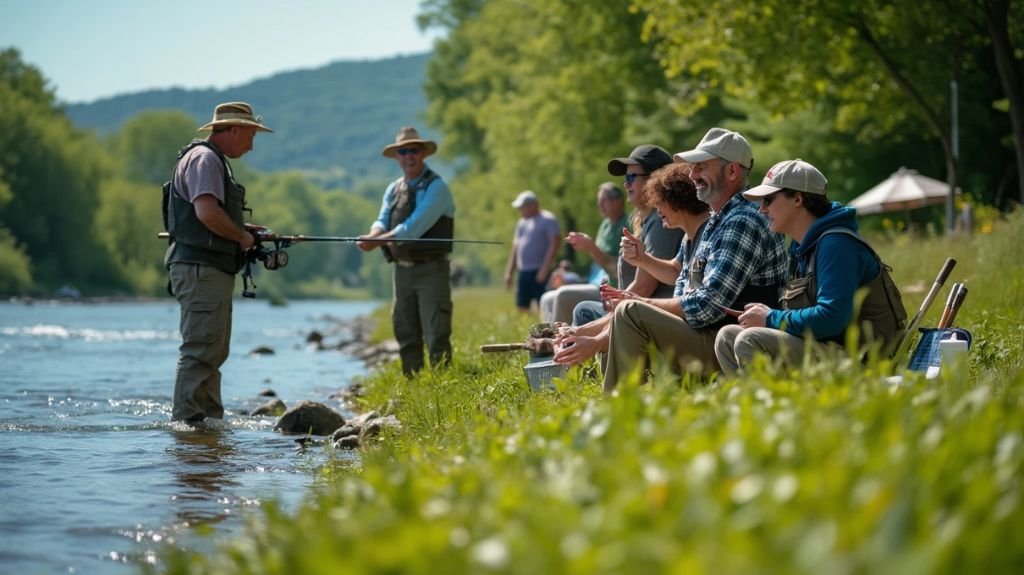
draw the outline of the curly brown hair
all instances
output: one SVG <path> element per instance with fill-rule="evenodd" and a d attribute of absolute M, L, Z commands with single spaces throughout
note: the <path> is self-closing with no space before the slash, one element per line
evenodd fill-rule
<path fill-rule="evenodd" d="M 643 192 L 647 203 L 651 205 L 662 204 L 675 211 L 697 215 L 705 213 L 710 210 L 709 206 L 697 198 L 695 186 L 689 176 L 689 166 L 677 163 L 666 166 L 654 172 L 646 181 Z"/>

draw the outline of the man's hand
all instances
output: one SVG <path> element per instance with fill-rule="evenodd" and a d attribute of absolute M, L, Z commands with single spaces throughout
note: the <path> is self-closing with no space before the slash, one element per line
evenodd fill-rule
<path fill-rule="evenodd" d="M 537 271 L 535 278 L 536 281 L 541 284 L 546 284 L 548 276 L 549 276 L 550 270 L 542 268 Z"/>
<path fill-rule="evenodd" d="M 556 363 L 567 365 L 575 365 L 583 362 L 593 357 L 601 350 L 596 338 L 587 336 L 577 335 L 570 335 L 562 338 L 556 347 L 557 351 L 553 358 Z"/>
<path fill-rule="evenodd" d="M 506 290 L 511 289 L 512 283 L 512 279 L 513 275 L 511 271 L 506 271 L 505 275 L 504 276 L 504 283 Z"/>
<path fill-rule="evenodd" d="M 758 303 L 752 303 L 746 305 L 743 313 L 739 316 L 738 321 L 741 326 L 745 328 L 750 327 L 765 327 L 767 316 L 771 310 L 768 306 Z"/>
<path fill-rule="evenodd" d="M 256 244 L 256 236 L 252 232 L 248 231 L 243 231 L 242 237 L 239 243 L 241 248 L 244 253 L 252 249 Z"/>
<path fill-rule="evenodd" d="M 378 232 L 359 236 L 357 238 L 356 246 L 361 250 L 365 252 L 371 251 L 384 245 L 387 242 L 379 241 L 364 241 L 373 238 L 380 240 L 388 236 L 386 234 Z"/>
<path fill-rule="evenodd" d="M 606 284 L 602 284 L 599 289 L 603 305 L 606 311 L 611 312 L 622 302 L 628 300 L 637 300 L 642 298 L 631 292 L 614 288 Z"/>
<path fill-rule="evenodd" d="M 580 251 L 591 252 L 596 248 L 596 245 L 590 236 L 584 233 L 578 232 L 570 232 L 564 240 L 568 243 L 576 250 Z"/>
<path fill-rule="evenodd" d="M 631 233 L 628 228 L 623 228 L 623 235 L 620 242 L 620 253 L 625 261 L 637 268 L 645 252 L 645 248 L 642 240 Z"/>

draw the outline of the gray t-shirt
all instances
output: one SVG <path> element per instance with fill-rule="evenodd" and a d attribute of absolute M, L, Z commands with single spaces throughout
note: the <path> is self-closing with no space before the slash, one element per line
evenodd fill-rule
<path fill-rule="evenodd" d="M 553 242 L 558 242 L 560 238 L 560 228 L 555 215 L 546 210 L 541 210 L 539 214 L 530 218 L 521 218 L 517 224 L 514 237 L 517 246 L 516 255 L 517 269 L 524 271 L 534 271 L 539 269 L 543 264 Z"/>
<path fill-rule="evenodd" d="M 678 254 L 684 234 L 682 230 L 665 228 L 656 210 L 651 210 L 642 224 L 640 236 L 644 244 L 645 251 L 654 257 L 665 260 L 669 259 Z M 620 257 L 618 261 L 619 288 L 625 289 L 636 277 L 636 267 L 630 264 Z M 672 296 L 674 286 L 660 282 L 650 297 L 657 298 L 667 298 Z"/>
<path fill-rule="evenodd" d="M 205 194 L 212 194 L 222 205 L 225 201 L 224 176 L 225 165 L 214 151 L 203 145 L 198 145 L 187 152 L 177 164 L 173 180 L 174 188 L 178 195 L 191 203 L 199 196 Z"/>

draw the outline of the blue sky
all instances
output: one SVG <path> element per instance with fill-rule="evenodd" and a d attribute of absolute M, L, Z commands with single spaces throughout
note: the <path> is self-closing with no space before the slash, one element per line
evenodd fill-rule
<path fill-rule="evenodd" d="M 419 0 L 0 0 L 0 49 L 15 47 L 20 51 L 22 60 L 40 69 L 63 102 L 80 102 L 153 88 L 184 87 L 189 88 L 228 87 L 286 70 L 318 67 L 337 60 L 372 59 L 430 51 L 434 34 L 421 34 L 415 23 Z"/>

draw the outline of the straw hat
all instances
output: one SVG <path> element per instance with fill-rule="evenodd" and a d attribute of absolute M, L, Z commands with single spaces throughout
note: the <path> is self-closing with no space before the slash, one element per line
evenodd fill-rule
<path fill-rule="evenodd" d="M 419 144 L 424 148 L 424 156 L 428 156 L 436 152 L 437 148 L 436 141 L 422 139 L 415 128 L 410 126 L 406 126 L 401 128 L 396 136 L 395 143 L 384 147 L 382 151 L 383 156 L 391 158 L 395 158 L 397 149 L 404 146 Z"/>
<path fill-rule="evenodd" d="M 251 126 L 256 127 L 257 131 L 273 132 L 273 130 L 261 124 L 262 116 L 254 116 L 252 108 L 248 103 L 240 102 L 219 103 L 215 108 L 212 121 L 199 128 L 198 131 L 211 130 L 215 127 L 220 126 L 230 126 L 234 125 L 243 126 Z"/>

